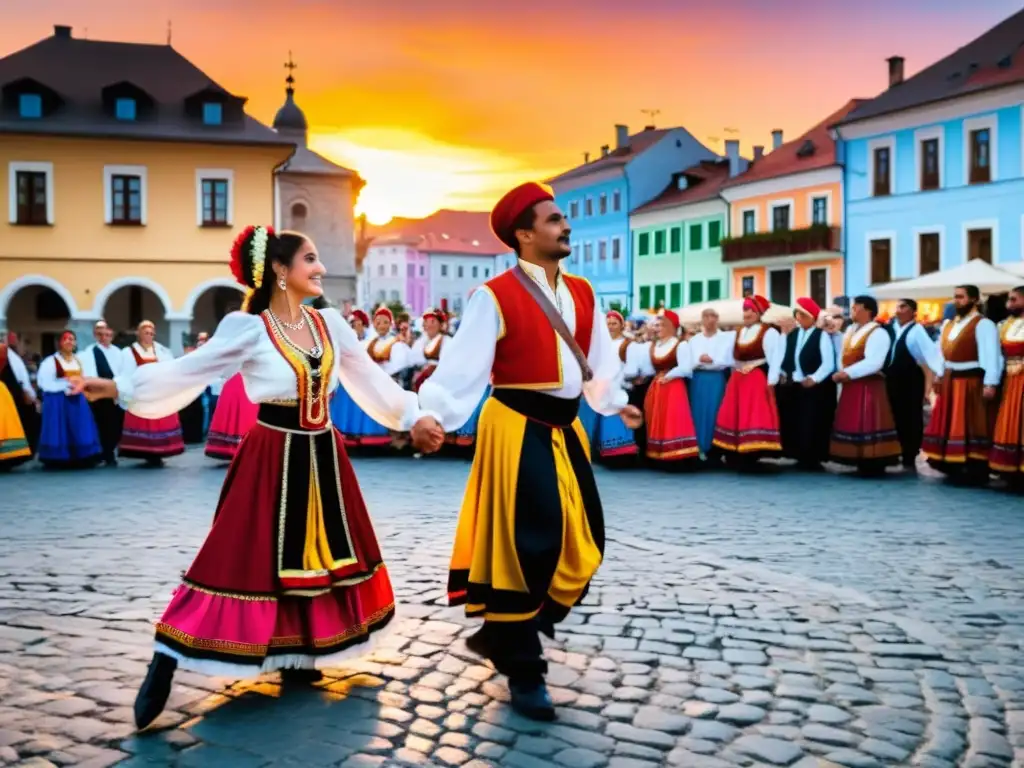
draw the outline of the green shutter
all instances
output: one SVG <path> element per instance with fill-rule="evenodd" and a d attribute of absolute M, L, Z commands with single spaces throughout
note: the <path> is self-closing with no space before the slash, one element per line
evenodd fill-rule
<path fill-rule="evenodd" d="M 675 227 L 670 230 L 670 253 L 680 253 L 682 249 L 682 235 L 680 227 Z"/>
<path fill-rule="evenodd" d="M 665 230 L 657 230 L 654 234 L 654 251 L 655 255 L 663 255 L 666 251 L 666 235 Z"/>
<path fill-rule="evenodd" d="M 721 298 L 721 280 L 708 280 L 708 300 L 711 301 L 717 300 Z"/>
<path fill-rule="evenodd" d="M 682 305 L 682 287 L 680 283 L 672 283 L 670 286 L 670 291 L 669 308 L 673 309 L 678 308 Z"/>
<path fill-rule="evenodd" d="M 654 289 L 654 305 L 657 310 L 663 307 L 666 297 L 666 292 L 665 285 L 657 285 Z"/>
<path fill-rule="evenodd" d="M 721 232 L 722 224 L 719 220 L 709 222 L 708 228 L 708 248 L 715 248 L 719 247 L 721 236 Z"/>
<path fill-rule="evenodd" d="M 703 302 L 703 283 L 699 281 L 692 281 L 689 285 L 689 303 L 693 304 Z"/>
<path fill-rule="evenodd" d="M 702 225 L 698 224 L 689 226 L 689 250 L 694 251 L 702 250 Z"/>
<path fill-rule="evenodd" d="M 649 254 L 650 242 L 650 234 L 647 232 L 641 232 L 638 237 L 638 256 L 645 256 Z"/>
<path fill-rule="evenodd" d="M 650 308 L 650 286 L 641 286 L 639 290 L 639 297 L 640 309 L 646 310 Z"/>

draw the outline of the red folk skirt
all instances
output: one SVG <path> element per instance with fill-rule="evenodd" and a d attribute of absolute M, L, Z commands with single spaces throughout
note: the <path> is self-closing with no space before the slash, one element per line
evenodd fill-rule
<path fill-rule="evenodd" d="M 123 458 L 151 459 L 172 457 L 184 453 L 185 446 L 179 417 L 176 413 L 166 417 L 148 420 L 126 411 L 121 438 L 118 448 L 119 456 Z"/>
<path fill-rule="evenodd" d="M 983 372 L 980 368 L 962 372 L 947 370 L 942 380 L 929 422 L 923 437 L 922 450 L 931 465 L 940 468 L 949 465 L 963 465 L 969 462 L 988 462 L 992 439 L 994 412 L 991 403 L 983 398 Z"/>
<path fill-rule="evenodd" d="M 227 474 L 211 531 L 156 627 L 156 649 L 177 659 L 180 667 L 219 676 L 246 678 L 276 669 L 330 666 L 345 658 L 369 652 L 371 637 L 389 623 L 394 614 L 394 593 L 361 493 L 339 433 L 333 427 L 317 432 L 300 431 L 297 408 L 292 406 L 261 404 L 259 421 L 249 432 Z"/>
<path fill-rule="evenodd" d="M 830 444 L 830 459 L 841 464 L 860 467 L 871 465 L 881 467 L 898 464 L 903 455 L 886 389 L 884 376 L 874 375 L 844 382 L 841 388 Z"/>
<path fill-rule="evenodd" d="M 745 373 L 739 370 L 733 371 L 729 378 L 718 414 L 714 431 L 713 446 L 725 452 L 750 456 L 761 456 L 778 455 L 782 451 L 778 411 L 774 391 L 768 384 L 767 375 L 762 366 Z"/>
<path fill-rule="evenodd" d="M 257 421 L 258 405 L 250 401 L 245 390 L 241 374 L 236 374 L 226 382 L 218 399 L 215 411 L 209 428 L 205 450 L 206 455 L 212 458 L 227 460 L 233 459 L 243 438 Z"/>
<path fill-rule="evenodd" d="M 996 421 L 989 461 L 989 466 L 992 471 L 1007 475 L 1024 475 L 1024 369 L 1013 373 L 1009 373 L 1004 380 L 1001 401 Z"/>
<path fill-rule="evenodd" d="M 648 458 L 661 461 L 680 461 L 699 457 L 699 448 L 685 383 L 681 378 L 667 380 L 655 378 L 645 395 L 644 410 L 647 427 L 647 443 L 646 454 Z"/>

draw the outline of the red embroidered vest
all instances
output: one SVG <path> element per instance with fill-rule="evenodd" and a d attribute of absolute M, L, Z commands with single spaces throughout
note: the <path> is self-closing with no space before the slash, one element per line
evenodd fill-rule
<path fill-rule="evenodd" d="M 563 386 L 559 338 L 543 311 L 530 294 L 519 282 L 511 269 L 485 283 L 483 287 L 491 293 L 498 308 L 500 325 L 492 372 L 492 386 L 528 389 L 554 389 Z M 562 273 L 563 279 L 572 296 L 575 307 L 575 323 L 574 338 L 585 355 L 589 354 L 594 319 L 595 297 L 593 289 L 585 279 Z"/>
<path fill-rule="evenodd" d="M 976 329 L 982 318 L 981 314 L 977 314 L 964 324 L 955 338 L 951 339 L 950 336 L 954 323 L 953 321 L 946 322 L 941 334 L 941 346 L 944 359 L 949 362 L 962 363 L 977 361 L 979 356 L 976 334 Z"/>

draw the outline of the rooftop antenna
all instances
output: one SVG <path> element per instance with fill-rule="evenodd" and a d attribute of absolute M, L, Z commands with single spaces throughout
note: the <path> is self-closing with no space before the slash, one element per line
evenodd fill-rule
<path fill-rule="evenodd" d="M 660 114 L 661 110 L 651 108 L 653 109 L 642 109 L 641 112 L 648 117 L 649 122 L 652 124 L 654 123 L 656 116 Z"/>
<path fill-rule="evenodd" d="M 294 92 L 294 87 L 295 79 L 293 75 L 294 71 L 297 67 L 293 60 L 291 51 L 288 52 L 288 61 L 283 65 L 288 71 L 288 75 L 286 79 L 287 86 L 286 91 L 288 95 L 292 95 Z"/>
<path fill-rule="evenodd" d="M 167 46 L 172 46 L 172 20 L 169 19 L 167 22 L 167 29 L 166 42 Z"/>

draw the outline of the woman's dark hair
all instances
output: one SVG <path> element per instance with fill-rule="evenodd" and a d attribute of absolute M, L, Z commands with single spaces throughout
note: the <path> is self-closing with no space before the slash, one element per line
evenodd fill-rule
<path fill-rule="evenodd" d="M 241 266 L 245 283 L 254 290 L 245 307 L 246 311 L 251 314 L 259 314 L 268 308 L 276 277 L 272 267 L 276 263 L 289 268 L 295 256 L 307 239 L 304 235 L 295 232 L 285 231 L 268 236 L 263 268 L 262 282 L 260 288 L 255 288 L 253 273 L 252 249 L 254 233 L 247 236 L 242 244 Z"/>

